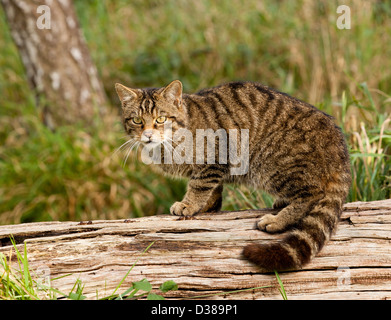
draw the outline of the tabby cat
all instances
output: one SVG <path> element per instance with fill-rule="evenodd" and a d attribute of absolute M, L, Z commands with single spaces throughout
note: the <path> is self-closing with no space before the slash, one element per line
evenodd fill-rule
<path fill-rule="evenodd" d="M 192 216 L 201 212 L 213 212 L 221 210 L 223 183 L 242 183 L 264 190 L 276 198 L 273 208 L 279 209 L 278 214 L 266 214 L 256 223 L 259 230 L 271 233 L 288 232 L 282 240 L 265 244 L 250 244 L 244 248 L 242 255 L 265 271 L 297 269 L 308 263 L 330 237 L 338 222 L 349 190 L 351 180 L 349 156 L 343 134 L 331 117 L 311 105 L 258 83 L 248 82 L 232 82 L 190 94 L 183 93 L 181 81 L 176 80 L 162 88 L 132 89 L 116 83 L 116 90 L 122 104 L 122 119 L 125 130 L 131 138 L 145 146 L 156 146 L 174 143 L 169 150 L 173 150 L 178 143 L 167 137 L 164 127 L 169 121 L 174 133 L 181 128 L 190 131 L 195 139 L 197 129 L 232 130 L 249 129 L 249 158 L 248 171 L 244 174 L 230 174 L 231 163 L 199 163 L 195 162 L 196 150 L 193 151 L 193 162 L 174 163 L 168 164 L 163 161 L 156 165 L 165 173 L 189 177 L 187 191 L 182 201 L 174 203 L 170 209 L 171 214 L 182 216 Z M 161 158 L 166 155 L 161 151 Z"/>

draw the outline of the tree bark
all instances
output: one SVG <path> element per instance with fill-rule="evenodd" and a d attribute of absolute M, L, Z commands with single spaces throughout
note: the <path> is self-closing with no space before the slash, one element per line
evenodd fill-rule
<path fill-rule="evenodd" d="M 104 111 L 106 99 L 103 88 L 92 60 L 87 46 L 79 25 L 72 1 L 68 0 L 57 1 L 33 0 L 1 0 L 13 38 L 19 50 L 27 75 L 27 79 L 31 88 L 36 92 L 37 103 L 42 111 L 43 121 L 51 128 L 66 124 L 73 124 L 78 121 L 90 122 L 94 113 Z"/>
<path fill-rule="evenodd" d="M 174 299 L 208 295 L 207 299 L 282 299 L 275 275 L 262 273 L 258 268 L 241 257 L 242 248 L 249 243 L 275 240 L 282 236 L 268 234 L 254 229 L 258 218 L 272 209 L 257 210 L 219 213 L 210 215 L 199 215 L 189 220 L 167 215 L 138 218 L 126 220 L 97 221 L 81 224 L 77 222 L 47 222 L 0 226 L 0 252 L 9 256 L 12 250 L 9 235 L 14 235 L 19 251 L 23 253 L 23 241 L 27 246 L 30 271 L 46 269 L 52 279 L 67 274 L 73 275 L 51 281 L 51 285 L 65 293 L 69 293 L 78 278 L 85 285 L 83 294 L 92 299 L 110 295 L 134 263 L 140 258 L 117 294 L 130 287 L 132 281 L 139 281 L 145 278 L 150 281 L 155 291 L 165 280 L 175 280 L 180 290 L 166 293 L 165 297 Z M 372 202 L 359 202 L 346 204 L 337 232 L 314 259 L 301 270 L 279 273 L 289 299 L 391 299 L 391 200 Z M 227 292 L 243 289 L 251 290 L 228 294 Z M 153 241 L 154 243 L 145 254 L 140 255 Z M 13 264 L 17 266 L 16 256 L 13 252 Z M 261 286 L 271 286 L 263 289 L 250 289 Z"/>

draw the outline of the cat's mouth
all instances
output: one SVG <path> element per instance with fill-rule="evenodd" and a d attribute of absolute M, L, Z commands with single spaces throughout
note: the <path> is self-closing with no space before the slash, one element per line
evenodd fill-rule
<path fill-rule="evenodd" d="M 146 145 L 151 146 L 155 144 L 157 145 L 161 143 L 161 140 L 160 133 L 156 132 L 156 130 L 153 130 L 150 129 L 143 131 L 139 138 L 140 142 L 144 144 L 142 145 Z"/>
<path fill-rule="evenodd" d="M 147 139 L 144 138 L 146 137 L 143 137 L 139 140 L 143 146 L 149 149 L 153 149 L 161 145 L 162 146 L 165 148 L 172 149 L 173 149 L 173 140 L 165 136 L 152 136 L 151 138 Z"/>
<path fill-rule="evenodd" d="M 141 140 L 141 142 L 143 145 L 148 147 L 149 148 L 153 148 L 161 144 L 163 142 L 159 140 L 161 139 L 152 139 L 154 138 L 147 140 Z"/>
<path fill-rule="evenodd" d="M 162 144 L 161 143 L 160 141 L 156 141 L 148 140 L 149 141 L 143 142 L 143 144 L 151 146 L 154 145 Z"/>
<path fill-rule="evenodd" d="M 147 144 L 155 142 L 160 142 L 160 141 L 159 137 L 153 136 L 145 137 L 147 136 L 144 136 L 144 135 L 139 138 L 140 142 L 144 143 L 142 144 Z"/>

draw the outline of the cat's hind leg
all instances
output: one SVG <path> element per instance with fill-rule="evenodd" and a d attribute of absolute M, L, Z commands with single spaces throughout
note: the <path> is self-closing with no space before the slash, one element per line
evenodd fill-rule
<path fill-rule="evenodd" d="M 260 218 L 257 224 L 258 229 L 271 233 L 275 233 L 282 232 L 288 229 L 292 226 L 300 222 L 301 219 L 309 212 L 311 207 L 315 203 L 319 201 L 322 195 L 317 196 L 313 195 L 315 196 L 309 197 L 296 199 L 282 209 L 275 215 L 271 214 L 267 214 Z"/>
<path fill-rule="evenodd" d="M 293 224 L 299 221 L 304 215 L 306 211 L 299 207 L 292 204 L 282 209 L 278 214 L 267 214 L 260 218 L 261 219 L 257 222 L 257 226 L 259 230 L 271 233 L 275 233 L 282 232 L 289 228 Z"/>

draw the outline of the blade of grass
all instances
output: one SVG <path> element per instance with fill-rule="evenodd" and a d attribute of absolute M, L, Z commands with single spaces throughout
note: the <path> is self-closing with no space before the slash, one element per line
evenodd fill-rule
<path fill-rule="evenodd" d="M 29 270 L 27 255 L 27 250 L 26 243 L 24 243 L 24 255 L 22 259 L 23 265 L 24 283 L 26 288 L 31 288 L 32 283 L 31 280 L 31 276 Z"/>
<path fill-rule="evenodd" d="M 111 295 L 111 296 L 115 295 L 116 291 L 118 290 L 129 274 L 134 267 L 138 262 L 140 259 L 149 249 L 154 243 L 156 241 L 153 241 L 143 252 L 140 256 L 134 263 L 123 278 L 122 279 Z"/>
<path fill-rule="evenodd" d="M 7 266 L 6 259 L 2 260 L 2 264 L 4 269 L 7 274 L 7 284 L 8 292 L 14 294 L 12 297 L 14 299 L 31 299 L 38 300 L 39 298 L 35 291 L 29 268 L 27 256 L 27 251 L 26 242 L 24 245 L 24 257 L 17 248 L 16 242 L 13 236 L 14 235 L 10 235 L 10 240 L 16 253 L 19 269 L 18 271 L 19 275 L 14 274 L 10 266 L 11 264 L 11 260 L 12 250 L 10 256 L 10 261 Z"/>
<path fill-rule="evenodd" d="M 280 278 L 278 273 L 276 272 L 278 271 L 274 271 L 278 282 L 280 286 L 279 290 L 284 300 L 288 300 L 286 292 L 283 284 Z"/>

